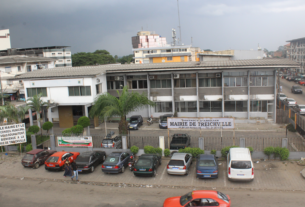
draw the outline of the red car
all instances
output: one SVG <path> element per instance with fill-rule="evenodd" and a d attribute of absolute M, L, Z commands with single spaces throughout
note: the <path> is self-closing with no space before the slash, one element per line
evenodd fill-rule
<path fill-rule="evenodd" d="M 22 159 L 21 164 L 25 167 L 32 167 L 35 169 L 39 168 L 40 165 L 44 164 L 44 163 L 50 156 L 56 152 L 57 151 L 50 150 L 36 149 L 31 151 L 30 151 L 26 153 L 26 154 Z"/>
<path fill-rule="evenodd" d="M 59 151 L 61 152 L 57 152 L 50 156 L 45 162 L 45 169 L 48 170 L 63 170 L 64 162 L 66 158 L 68 158 L 70 162 L 71 162 L 77 158 L 80 153 L 78 152 L 71 152 Z"/>
<path fill-rule="evenodd" d="M 301 80 L 300 79 L 299 84 L 305 86 L 305 80 Z"/>
<path fill-rule="evenodd" d="M 217 191 L 205 190 L 197 190 L 199 191 L 194 191 L 182 196 L 174 197 L 167 198 L 164 202 L 163 207 L 180 207 L 199 206 L 213 206 L 230 207 L 231 202 L 229 196 Z"/>

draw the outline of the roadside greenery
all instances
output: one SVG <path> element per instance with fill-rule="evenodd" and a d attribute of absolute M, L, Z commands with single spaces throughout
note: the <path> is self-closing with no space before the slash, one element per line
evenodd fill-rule
<path fill-rule="evenodd" d="M 268 160 L 272 154 L 274 155 L 274 159 L 276 159 L 278 157 L 282 160 L 288 160 L 288 158 L 290 153 L 288 149 L 287 148 L 275 147 L 276 148 L 271 147 L 267 147 L 264 149 L 264 153 L 268 156 Z"/>
<path fill-rule="evenodd" d="M 183 149 L 179 149 L 179 152 L 185 153 L 189 153 L 192 154 L 193 158 L 195 158 L 200 154 L 204 154 L 204 150 L 199 149 L 201 148 L 195 148 L 187 147 Z"/>
<path fill-rule="evenodd" d="M 33 125 L 28 128 L 28 132 L 35 134 L 40 131 L 38 130 L 40 129 L 37 125 Z"/>
<path fill-rule="evenodd" d="M 68 128 L 64 130 L 63 129 L 62 134 L 64 136 L 71 136 L 72 135 L 71 128 Z"/>
<path fill-rule="evenodd" d="M 83 126 L 79 125 L 78 125 L 71 127 L 71 132 L 76 135 L 79 135 L 83 133 Z"/>
<path fill-rule="evenodd" d="M 295 128 L 291 123 L 287 125 L 287 130 L 289 130 L 291 132 L 296 132 Z"/>
<path fill-rule="evenodd" d="M 162 149 L 158 147 L 156 148 L 152 146 L 148 145 L 146 146 L 144 146 L 144 153 L 147 154 L 157 154 L 162 155 Z"/>
<path fill-rule="evenodd" d="M 135 156 L 138 152 L 139 150 L 139 147 L 138 147 L 134 145 L 134 146 L 131 147 L 130 150 Z"/>
<path fill-rule="evenodd" d="M 97 50 L 93 53 L 89 52 L 88 53 L 84 52 L 76 53 L 72 55 L 72 63 L 73 67 L 78 66 L 98 65 L 115 63 L 115 60 L 113 56 L 106 50 Z"/>
<path fill-rule="evenodd" d="M 90 119 L 88 117 L 84 116 L 83 116 L 79 118 L 77 122 L 77 125 L 80 125 L 84 128 L 90 126 Z"/>
<path fill-rule="evenodd" d="M 216 155 L 216 150 L 211 150 L 211 154 Z"/>
<path fill-rule="evenodd" d="M 164 151 L 164 155 L 165 157 L 169 157 L 170 155 L 170 150 L 169 149 L 165 149 Z"/>
<path fill-rule="evenodd" d="M 265 153 L 268 157 L 269 160 L 270 158 L 270 157 L 274 152 L 274 147 L 266 147 L 264 150 L 264 155 Z"/>
<path fill-rule="evenodd" d="M 252 152 L 254 151 L 252 147 L 246 147 L 249 149 L 250 153 L 254 153 Z"/>
<path fill-rule="evenodd" d="M 228 151 L 229 153 L 230 148 L 235 148 L 240 146 L 226 146 L 228 147 L 224 147 L 221 151 L 222 157 L 227 157 Z"/>

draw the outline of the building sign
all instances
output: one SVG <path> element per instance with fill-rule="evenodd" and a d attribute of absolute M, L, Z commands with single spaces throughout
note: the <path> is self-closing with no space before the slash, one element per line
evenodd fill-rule
<path fill-rule="evenodd" d="M 3 118 L 3 123 L 6 124 L 7 124 L 7 118 Z"/>
<path fill-rule="evenodd" d="M 233 129 L 235 126 L 235 122 L 234 118 L 174 118 L 168 117 L 167 121 L 167 125 L 169 129 L 221 129 L 219 128 L 228 129 Z"/>
<path fill-rule="evenodd" d="M 57 137 L 58 145 L 60 147 L 93 147 L 92 138 L 91 136 L 86 136 L 84 137 Z"/>
<path fill-rule="evenodd" d="M 25 124 L 23 123 L 19 124 L 7 125 L 0 126 L 0 146 L 10 145 L 14 144 L 18 144 L 27 142 L 26 137 Z"/>

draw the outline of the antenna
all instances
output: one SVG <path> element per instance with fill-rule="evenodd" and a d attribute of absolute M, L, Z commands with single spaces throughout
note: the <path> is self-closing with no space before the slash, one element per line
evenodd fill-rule
<path fill-rule="evenodd" d="M 177 0 L 178 12 L 179 28 L 180 38 L 179 40 L 181 44 L 182 42 L 181 31 L 180 18 L 179 5 L 179 0 Z"/>
<path fill-rule="evenodd" d="M 176 44 L 176 30 L 174 29 L 172 29 L 172 33 L 173 43 L 174 47 Z"/>

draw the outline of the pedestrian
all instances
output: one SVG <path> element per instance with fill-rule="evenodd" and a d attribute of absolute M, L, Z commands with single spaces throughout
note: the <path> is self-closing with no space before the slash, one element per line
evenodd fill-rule
<path fill-rule="evenodd" d="M 282 86 L 280 86 L 280 92 L 282 92 Z"/>
<path fill-rule="evenodd" d="M 78 179 L 78 172 L 75 160 L 73 160 L 71 164 L 74 174 L 72 175 L 71 179 L 73 182 L 74 175 L 76 177 L 76 181 L 80 181 Z"/>
<path fill-rule="evenodd" d="M 72 169 L 70 164 L 68 160 L 66 160 L 64 166 L 64 171 L 65 169 L 64 176 L 64 177 L 68 176 L 72 176 Z"/>

